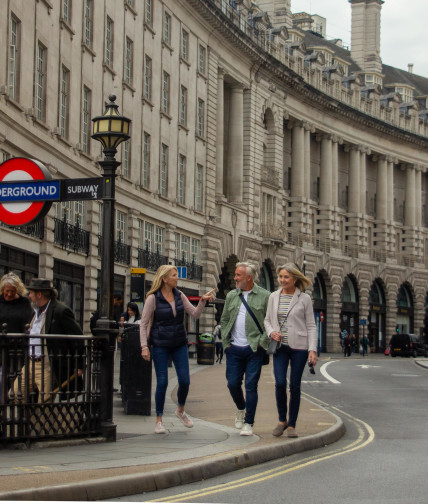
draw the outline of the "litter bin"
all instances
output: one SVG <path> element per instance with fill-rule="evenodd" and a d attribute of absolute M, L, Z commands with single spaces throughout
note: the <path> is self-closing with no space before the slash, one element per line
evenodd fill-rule
<path fill-rule="evenodd" d="M 215 357 L 215 349 L 214 338 L 211 333 L 203 333 L 197 337 L 197 364 L 213 365 Z"/>
<path fill-rule="evenodd" d="M 151 416 L 152 373 L 152 365 L 151 361 L 146 361 L 142 358 L 141 352 L 139 324 L 129 324 L 125 329 L 122 335 L 121 354 L 121 362 L 122 368 L 121 372 L 122 400 L 125 413 L 130 414 Z"/>

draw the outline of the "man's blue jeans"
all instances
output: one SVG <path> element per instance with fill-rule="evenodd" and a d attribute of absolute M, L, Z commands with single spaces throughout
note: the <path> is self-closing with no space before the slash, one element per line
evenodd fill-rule
<path fill-rule="evenodd" d="M 287 369 L 290 364 L 290 398 L 289 409 L 288 426 L 295 428 L 300 406 L 301 388 L 301 380 L 304 369 L 308 359 L 308 350 L 296 350 L 291 348 L 287 345 L 282 345 L 274 355 L 273 362 L 275 381 L 275 391 L 277 407 L 280 422 L 287 422 Z"/>
<path fill-rule="evenodd" d="M 226 377 L 232 398 L 239 410 L 246 410 L 244 422 L 253 425 L 258 399 L 258 382 L 260 377 L 263 358 L 264 354 L 264 350 L 260 348 L 255 352 L 248 346 L 243 347 L 231 345 L 225 349 L 226 361 Z M 242 384 L 245 373 L 245 399 L 242 388 Z"/>
<path fill-rule="evenodd" d="M 171 357 L 176 370 L 178 381 L 177 401 L 179 406 L 184 406 L 188 394 L 190 383 L 189 363 L 188 354 L 188 346 L 185 344 L 179 347 L 152 347 L 151 353 L 155 369 L 157 382 L 155 396 L 156 416 L 163 416 L 166 392 L 168 384 L 168 364 Z"/>

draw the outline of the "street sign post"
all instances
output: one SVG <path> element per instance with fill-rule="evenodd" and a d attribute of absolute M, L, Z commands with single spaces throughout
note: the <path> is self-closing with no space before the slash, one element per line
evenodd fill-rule
<path fill-rule="evenodd" d="M 22 226 L 30 224 L 39 220 L 45 216 L 54 201 L 93 200 L 101 199 L 104 194 L 104 177 L 77 179 L 71 179 L 53 180 L 48 170 L 40 161 L 24 158 L 11 158 L 0 165 L 0 221 L 11 226 Z"/>

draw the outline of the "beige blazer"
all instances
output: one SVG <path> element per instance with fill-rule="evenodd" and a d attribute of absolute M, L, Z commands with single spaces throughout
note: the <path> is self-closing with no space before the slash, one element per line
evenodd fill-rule
<path fill-rule="evenodd" d="M 313 351 L 317 351 L 317 336 L 312 301 L 310 296 L 296 288 L 295 292 L 291 301 L 288 313 L 287 321 L 288 325 L 288 340 L 290 348 Z M 272 332 L 280 332 L 280 325 L 278 321 L 278 313 L 280 294 L 282 289 L 281 288 L 271 294 L 269 298 L 267 311 L 264 323 L 267 335 L 270 337 Z"/>

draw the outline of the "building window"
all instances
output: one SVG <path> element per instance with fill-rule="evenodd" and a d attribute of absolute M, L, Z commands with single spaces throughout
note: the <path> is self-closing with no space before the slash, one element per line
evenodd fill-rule
<path fill-rule="evenodd" d="M 138 219 L 138 248 L 140 249 L 144 249 L 144 221 L 140 219 Z"/>
<path fill-rule="evenodd" d="M 145 62 L 144 83 L 144 98 L 149 101 L 151 101 L 152 93 L 152 59 L 146 55 L 145 58 Z"/>
<path fill-rule="evenodd" d="M 195 264 L 199 264 L 200 260 L 200 240 L 193 238 L 192 237 L 191 242 L 191 252 L 192 260 Z"/>
<path fill-rule="evenodd" d="M 168 154 L 169 156 L 168 147 L 164 144 L 162 144 L 161 160 L 160 181 L 160 192 L 161 196 L 167 197 L 168 172 Z"/>
<path fill-rule="evenodd" d="M 19 88 L 20 66 L 20 41 L 21 23 L 14 15 L 11 18 L 10 34 L 9 59 L 9 97 L 17 101 L 19 100 Z"/>
<path fill-rule="evenodd" d="M 128 141 L 123 142 L 122 153 L 122 174 L 125 178 L 130 176 L 131 152 L 130 140 L 126 140 Z"/>
<path fill-rule="evenodd" d="M 41 121 L 46 121 L 46 90 L 47 54 L 47 50 L 39 41 L 37 48 L 36 82 L 35 89 L 36 94 L 35 98 L 36 118 Z"/>
<path fill-rule="evenodd" d="M 163 228 L 159 226 L 155 226 L 155 251 L 160 253 L 158 254 L 163 254 L 164 246 L 164 230 Z"/>
<path fill-rule="evenodd" d="M 70 25 L 71 23 L 71 15 L 72 11 L 71 8 L 72 0 L 63 0 L 62 5 L 62 18 L 66 23 Z"/>
<path fill-rule="evenodd" d="M 163 38 L 164 42 L 169 45 L 171 44 L 171 16 L 166 12 L 165 11 L 164 17 Z"/>
<path fill-rule="evenodd" d="M 145 240 L 144 249 L 149 250 L 147 251 L 153 252 L 154 250 L 154 225 L 151 223 L 145 222 Z"/>
<path fill-rule="evenodd" d="M 197 128 L 197 134 L 201 137 L 205 136 L 204 135 L 205 113 L 205 104 L 203 100 L 199 99 L 198 100 L 198 107 Z"/>
<path fill-rule="evenodd" d="M 84 201 L 69 201 L 65 202 L 54 202 L 54 212 L 55 218 L 61 220 L 70 225 L 74 225 L 78 227 L 82 227 L 85 213 Z"/>
<path fill-rule="evenodd" d="M 144 132 L 143 149 L 143 163 L 142 180 L 141 182 L 143 187 L 147 188 L 149 184 L 150 165 L 151 155 L 151 137 L 148 133 Z"/>
<path fill-rule="evenodd" d="M 182 53 L 181 55 L 184 60 L 188 61 L 189 55 L 189 35 L 187 31 L 183 30 L 182 31 Z"/>
<path fill-rule="evenodd" d="M 199 44 L 199 49 L 198 68 L 200 73 L 205 75 L 206 73 L 206 50 L 204 46 L 200 45 Z"/>
<path fill-rule="evenodd" d="M 165 114 L 169 114 L 169 108 L 170 86 L 170 78 L 169 74 L 165 71 L 163 71 L 163 75 L 162 94 L 162 110 Z"/>
<path fill-rule="evenodd" d="M 113 66 L 113 35 L 114 29 L 113 31 L 114 25 L 112 19 L 107 16 L 106 25 L 106 29 L 105 52 L 105 64 L 111 67 Z"/>
<path fill-rule="evenodd" d="M 60 135 L 65 138 L 68 138 L 69 111 L 69 104 L 70 72 L 62 65 L 61 72 L 61 77 L 60 100 Z"/>
<path fill-rule="evenodd" d="M 187 122 L 187 89 L 183 86 L 181 86 L 180 101 L 180 124 L 184 126 L 186 126 Z"/>
<path fill-rule="evenodd" d="M 93 37 L 93 0 L 85 0 L 85 11 L 84 15 L 85 29 L 84 28 L 85 37 L 84 41 L 87 46 L 92 47 Z"/>
<path fill-rule="evenodd" d="M 186 166 L 186 157 L 180 154 L 179 157 L 178 175 L 177 192 L 177 199 L 178 203 L 185 205 L 185 188 Z"/>
<path fill-rule="evenodd" d="M 130 85 L 132 84 L 133 80 L 133 43 L 127 36 L 126 38 L 126 44 L 125 65 L 125 69 L 124 73 L 125 77 L 125 82 Z"/>
<path fill-rule="evenodd" d="M 145 0 L 145 23 L 149 25 L 150 26 L 152 26 L 153 20 L 153 14 L 152 9 L 153 5 L 152 4 L 152 0 Z"/>
<path fill-rule="evenodd" d="M 116 241 L 123 243 L 126 243 L 126 215 L 125 213 L 118 210 L 116 210 Z"/>
<path fill-rule="evenodd" d="M 203 167 L 201 164 L 197 164 L 196 168 L 195 185 L 195 210 L 200 211 L 202 211 L 203 191 Z"/>
<path fill-rule="evenodd" d="M 187 262 L 189 262 L 190 246 L 190 237 L 183 235 L 181 237 L 181 250 L 180 259 L 184 259 Z"/>
<path fill-rule="evenodd" d="M 9 159 L 10 159 L 10 154 L 7 152 L 3 150 L 0 150 L 0 161 L 3 162 Z"/>
<path fill-rule="evenodd" d="M 88 154 L 90 153 L 90 146 L 91 124 L 91 92 L 85 85 L 83 91 L 83 103 L 82 126 L 82 151 Z"/>

